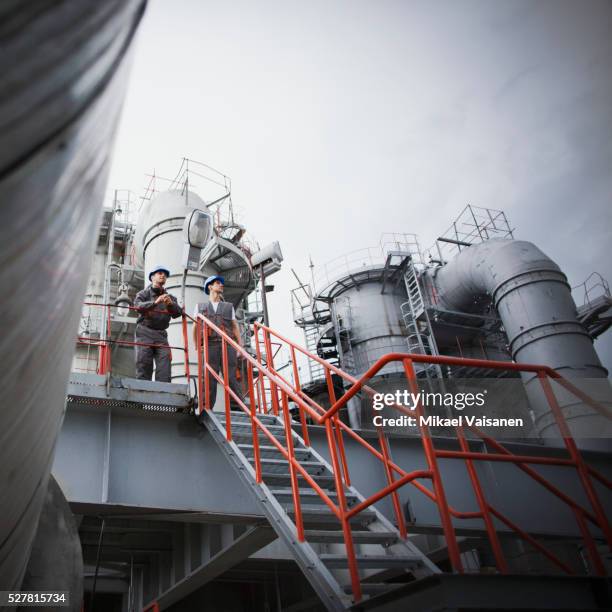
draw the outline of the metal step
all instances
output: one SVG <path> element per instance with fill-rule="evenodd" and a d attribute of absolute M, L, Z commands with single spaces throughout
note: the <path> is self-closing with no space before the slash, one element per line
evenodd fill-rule
<path fill-rule="evenodd" d="M 300 496 L 304 503 L 308 503 L 313 504 L 318 503 L 324 505 L 325 503 L 316 491 L 309 488 L 307 489 L 300 489 Z M 277 488 L 275 489 L 271 489 L 271 492 L 280 503 L 292 500 L 292 488 Z M 351 507 L 360 501 L 357 496 L 347 493 L 345 495 L 348 507 Z M 329 490 L 323 490 L 333 502 L 337 504 L 337 492 Z"/>
<path fill-rule="evenodd" d="M 250 420 L 248 421 L 236 420 L 232 419 L 231 424 L 232 432 L 247 432 L 252 435 L 252 425 Z M 284 426 L 272 424 L 265 424 L 266 429 L 268 429 L 275 437 L 281 435 L 284 437 L 285 430 Z M 266 436 L 259 427 L 257 432 L 261 435 Z M 223 420 L 222 424 L 225 428 L 225 423 Z"/>
<path fill-rule="evenodd" d="M 260 457 L 264 458 L 282 458 L 280 451 L 275 446 L 269 445 L 261 445 L 260 443 L 259 448 Z M 301 461 L 310 459 L 312 455 L 311 451 L 308 448 L 294 447 L 294 451 L 297 459 Z M 239 443 L 238 447 L 249 459 L 254 456 L 254 446 L 251 444 Z"/>
<path fill-rule="evenodd" d="M 289 466 L 288 461 L 284 458 L 279 459 L 267 458 L 261 458 L 260 463 L 263 471 L 267 472 L 271 472 L 284 474 L 288 474 L 289 470 Z M 321 475 L 327 469 L 321 463 L 313 461 L 300 461 L 300 465 L 311 475 Z M 254 467 L 255 462 L 254 456 L 248 459 Z"/>
<path fill-rule="evenodd" d="M 278 426 L 285 427 L 280 421 L 279 418 L 274 415 L 256 413 L 256 416 L 260 422 L 262 422 L 266 427 L 271 426 Z M 242 424 L 245 423 L 251 425 L 251 417 L 242 411 L 232 411 L 231 418 L 232 426 L 238 423 Z M 225 412 L 214 413 L 223 424 L 226 420 Z"/>
<path fill-rule="evenodd" d="M 268 486 L 273 485 L 280 487 L 286 487 L 291 485 L 290 475 L 287 473 L 267 472 L 262 470 L 262 478 Z M 328 473 L 324 473 L 322 474 L 312 475 L 313 480 L 322 488 L 325 488 L 335 484 L 335 481 L 332 475 Z M 309 486 L 304 480 L 301 474 L 298 474 L 298 479 L 301 487 L 307 487 Z"/>
<path fill-rule="evenodd" d="M 251 428 L 241 427 L 236 428 L 232 423 L 232 440 L 238 445 L 245 444 L 252 445 L 253 439 Z M 259 445 L 270 445 L 271 443 L 267 435 L 260 431 L 259 429 L 258 434 Z M 285 432 L 275 431 L 271 432 L 278 441 L 285 447 Z M 297 445 L 297 441 L 294 436 L 294 445 Z"/>
<path fill-rule="evenodd" d="M 356 558 L 359 569 L 386 569 L 390 568 L 415 569 L 422 566 L 422 559 L 416 555 L 412 556 L 362 555 L 357 555 Z M 319 557 L 326 566 L 331 569 L 343 569 L 347 568 L 348 562 L 346 556 L 341 554 L 320 554 Z"/>
<path fill-rule="evenodd" d="M 302 517 L 306 525 L 329 526 L 332 528 L 338 529 L 340 522 L 327 506 L 301 505 Z M 374 511 L 367 509 L 351 518 L 349 522 L 352 527 L 364 527 L 376 520 L 376 515 Z M 295 515 L 293 504 L 283 504 L 283 508 L 288 515 L 293 519 Z"/>
<path fill-rule="evenodd" d="M 379 544 L 386 547 L 397 542 L 399 538 L 397 533 L 391 532 L 357 531 L 352 531 L 353 541 L 360 544 Z M 305 540 L 320 543 L 344 543 L 344 536 L 342 531 L 318 530 L 305 530 Z"/>

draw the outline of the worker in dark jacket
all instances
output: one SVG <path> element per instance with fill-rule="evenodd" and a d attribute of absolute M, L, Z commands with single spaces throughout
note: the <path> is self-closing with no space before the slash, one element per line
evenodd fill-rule
<path fill-rule="evenodd" d="M 171 318 L 178 318 L 182 313 L 175 297 L 166 292 L 164 285 L 170 273 L 168 269 L 163 266 L 155 266 L 149 274 L 150 285 L 137 294 L 135 300 L 135 306 L 139 313 L 135 335 L 137 344 L 136 349 L 136 375 L 138 379 L 151 380 L 155 361 L 155 380 L 161 382 L 171 382 L 171 353 L 167 338 L 167 330 Z"/>

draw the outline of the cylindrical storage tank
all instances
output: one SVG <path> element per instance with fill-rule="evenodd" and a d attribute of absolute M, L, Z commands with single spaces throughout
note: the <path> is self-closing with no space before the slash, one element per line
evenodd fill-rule
<path fill-rule="evenodd" d="M 351 351 L 353 355 L 355 376 L 359 377 L 380 358 L 391 352 L 407 352 L 405 332 L 400 307 L 407 299 L 403 286 L 392 293 L 388 289 L 382 294 L 382 284 L 377 281 L 351 286 L 332 301 L 332 309 L 336 319 L 348 329 Z M 403 366 L 398 361 L 385 365 L 381 373 L 403 372 Z"/>
<path fill-rule="evenodd" d="M 393 352 L 407 353 L 408 348 L 400 306 L 408 299 L 403 284 L 383 286 L 384 267 L 363 269 L 360 274 L 345 276 L 330 284 L 319 297 L 327 294 L 342 361 L 341 366 L 357 379 L 383 356 Z M 383 367 L 367 384 L 381 394 L 407 388 L 402 362 L 391 362 Z M 371 428 L 371 400 L 355 398 L 347 407 L 351 426 L 357 428 Z"/>
<path fill-rule="evenodd" d="M 144 269 L 145 287 L 149 284 L 148 277 L 151 270 L 157 265 L 163 265 L 171 272 L 165 286 L 167 291 L 176 297 L 180 303 L 184 269 L 182 260 L 184 247 L 183 226 L 185 217 L 196 209 L 207 211 L 206 203 L 194 192 L 174 190 L 160 193 L 144 206 L 137 221 L 135 238 L 136 254 L 136 264 Z M 203 272 L 190 270 L 186 273 L 184 310 L 188 315 L 192 314 L 196 303 L 202 301 L 202 289 L 204 277 Z M 185 353 L 179 348 L 172 348 L 172 382 L 183 382 L 185 378 Z M 168 341 L 171 347 L 184 347 L 182 318 L 172 319 L 168 331 Z M 197 357 L 192 340 L 191 324 L 188 319 L 189 362 L 191 371 L 195 372 L 197 365 Z"/>

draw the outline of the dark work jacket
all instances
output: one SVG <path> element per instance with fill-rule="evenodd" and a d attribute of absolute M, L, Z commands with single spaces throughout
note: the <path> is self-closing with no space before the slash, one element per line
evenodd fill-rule
<path fill-rule="evenodd" d="M 181 314 L 181 310 L 175 297 L 164 290 L 166 289 L 159 289 L 150 285 L 137 294 L 135 300 L 134 305 L 138 309 L 139 315 L 136 325 L 143 324 L 152 329 L 160 330 L 164 330 L 169 327 L 170 319 L 179 317 Z M 162 294 L 168 294 L 172 301 L 172 305 L 167 307 L 164 303 L 155 304 L 155 300 Z"/>

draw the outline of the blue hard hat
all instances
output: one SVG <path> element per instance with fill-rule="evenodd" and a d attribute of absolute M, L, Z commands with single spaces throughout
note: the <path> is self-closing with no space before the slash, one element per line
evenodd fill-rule
<path fill-rule="evenodd" d="M 213 275 L 208 277 L 204 283 L 204 291 L 208 296 L 209 292 L 208 286 L 215 281 L 218 280 L 223 284 L 225 284 L 225 281 L 223 277 L 219 275 Z"/>
<path fill-rule="evenodd" d="M 148 277 L 149 281 L 151 281 L 152 276 L 157 272 L 163 272 L 167 275 L 165 276 L 170 276 L 170 272 L 165 266 L 161 265 L 157 265 L 150 271 Z"/>

